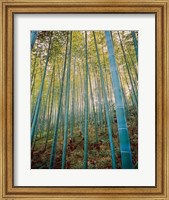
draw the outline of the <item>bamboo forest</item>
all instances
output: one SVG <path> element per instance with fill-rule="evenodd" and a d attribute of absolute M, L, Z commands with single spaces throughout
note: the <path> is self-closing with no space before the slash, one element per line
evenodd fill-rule
<path fill-rule="evenodd" d="M 31 169 L 138 169 L 138 31 L 31 31 L 31 84 L 30 88 L 31 92 Z"/>

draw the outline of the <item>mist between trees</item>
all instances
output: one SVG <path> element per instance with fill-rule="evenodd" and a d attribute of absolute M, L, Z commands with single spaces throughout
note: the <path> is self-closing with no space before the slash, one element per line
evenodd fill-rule
<path fill-rule="evenodd" d="M 138 169 L 138 31 L 31 31 L 31 167 L 38 169 L 133 169 Z"/>

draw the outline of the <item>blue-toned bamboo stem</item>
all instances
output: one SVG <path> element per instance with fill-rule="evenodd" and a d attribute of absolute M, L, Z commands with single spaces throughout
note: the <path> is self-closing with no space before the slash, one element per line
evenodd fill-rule
<path fill-rule="evenodd" d="M 130 141 L 129 137 L 127 124 L 125 115 L 124 102 L 123 104 L 122 93 L 118 72 L 115 58 L 114 49 L 113 45 L 110 31 L 105 31 L 106 40 L 107 44 L 108 52 L 109 56 L 110 68 L 112 78 L 112 82 L 115 98 L 116 109 L 116 113 L 118 125 L 118 129 L 120 145 L 120 149 L 122 162 L 122 168 L 125 169 L 132 169 L 133 167 L 131 150 L 130 145 Z"/>

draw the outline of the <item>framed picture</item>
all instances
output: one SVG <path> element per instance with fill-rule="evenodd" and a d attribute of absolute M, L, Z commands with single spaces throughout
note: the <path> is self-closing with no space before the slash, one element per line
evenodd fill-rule
<path fill-rule="evenodd" d="M 1 108 L 1 160 L 1 199 L 98 199 L 137 199 L 141 198 L 156 199 L 168 199 L 168 149 L 167 115 L 168 109 L 167 103 L 168 91 L 168 39 L 167 35 L 168 25 L 168 1 L 137 1 L 132 0 L 124 1 L 70 1 L 26 1 L 22 0 L 14 1 L 1 0 L 2 17 L 1 30 Z"/>

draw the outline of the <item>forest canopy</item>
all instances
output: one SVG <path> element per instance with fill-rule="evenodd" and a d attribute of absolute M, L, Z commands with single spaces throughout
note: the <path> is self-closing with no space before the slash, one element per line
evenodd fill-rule
<path fill-rule="evenodd" d="M 37 169 L 138 169 L 138 31 L 31 31 L 31 168 Z"/>

